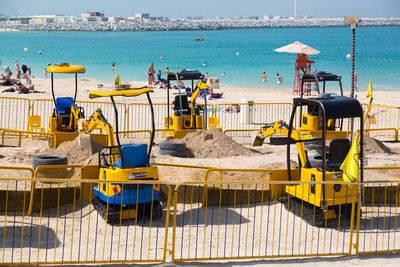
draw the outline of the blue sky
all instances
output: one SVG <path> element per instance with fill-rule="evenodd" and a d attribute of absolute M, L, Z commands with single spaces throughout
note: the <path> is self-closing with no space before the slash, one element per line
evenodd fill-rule
<path fill-rule="evenodd" d="M 101 11 L 110 16 L 122 16 L 126 17 L 131 16 L 135 13 L 149 13 L 153 16 L 183 17 L 190 16 L 202 16 L 208 18 L 213 18 L 217 16 L 228 17 L 257 15 L 258 16 L 270 15 L 293 16 L 294 8 L 294 0 L 203 0 L 199 1 L 187 0 L 154 0 L 150 1 L 136 0 L 48 0 L 0 0 L 0 14 L 4 14 L 10 16 L 20 16 L 40 14 L 45 15 L 78 15 L 87 11 Z M 345 14 L 357 14 L 362 17 L 400 17 L 400 0 L 297 0 L 297 16 L 329 17 L 341 17 Z"/>

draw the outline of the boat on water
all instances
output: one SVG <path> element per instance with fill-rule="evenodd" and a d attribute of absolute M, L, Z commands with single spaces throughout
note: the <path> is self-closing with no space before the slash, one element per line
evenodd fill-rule
<path fill-rule="evenodd" d="M 202 37 L 198 37 L 194 40 L 199 41 L 203 41 L 205 39 Z"/>

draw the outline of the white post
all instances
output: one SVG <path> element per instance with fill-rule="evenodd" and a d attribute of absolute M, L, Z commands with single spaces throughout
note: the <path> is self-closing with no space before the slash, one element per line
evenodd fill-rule
<path fill-rule="evenodd" d="M 298 17 L 297 16 L 296 11 L 296 4 L 297 0 L 294 0 L 294 18 Z"/>

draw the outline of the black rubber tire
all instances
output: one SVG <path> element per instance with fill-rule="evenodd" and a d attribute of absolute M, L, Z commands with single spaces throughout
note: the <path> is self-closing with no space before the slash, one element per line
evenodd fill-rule
<path fill-rule="evenodd" d="M 186 158 L 187 157 L 187 153 L 186 149 L 185 151 L 178 151 L 174 150 L 162 149 L 160 147 L 160 154 L 163 155 L 168 155 L 176 157 Z"/>
<path fill-rule="evenodd" d="M 160 151 L 161 149 L 165 150 L 169 150 L 180 151 L 185 152 L 186 150 L 186 144 L 184 143 L 179 143 L 167 140 L 163 140 L 159 142 Z"/>
<path fill-rule="evenodd" d="M 68 165 L 68 160 L 66 156 L 65 155 L 57 154 L 40 154 L 42 155 L 37 155 L 33 157 L 32 164 L 33 169 L 35 170 L 38 166 L 43 165 Z"/>

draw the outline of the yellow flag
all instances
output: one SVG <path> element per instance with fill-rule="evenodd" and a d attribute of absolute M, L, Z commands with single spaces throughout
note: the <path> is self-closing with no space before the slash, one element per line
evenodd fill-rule
<path fill-rule="evenodd" d="M 370 79 L 369 85 L 367 93 L 367 95 L 366 95 L 370 103 L 371 103 L 373 99 L 372 92 L 372 79 Z"/>
<path fill-rule="evenodd" d="M 115 80 L 115 85 L 120 85 L 121 83 L 120 84 L 120 79 L 119 74 L 118 74 Z"/>
<path fill-rule="evenodd" d="M 358 147 L 359 137 L 359 133 L 357 133 L 354 138 L 352 145 L 345 159 L 340 167 L 340 168 L 343 172 L 343 178 L 345 182 L 354 182 L 352 183 L 358 182 L 359 178 L 359 156 Z"/>

